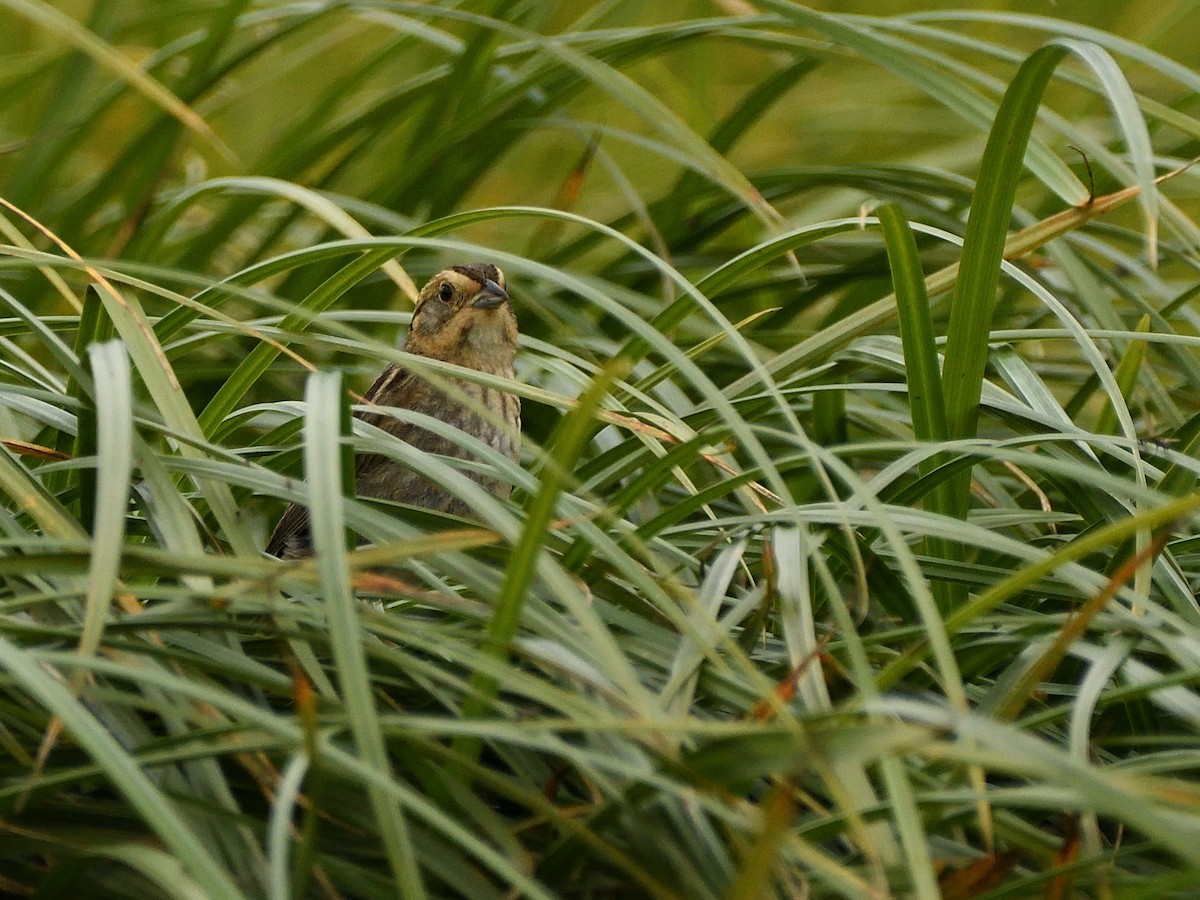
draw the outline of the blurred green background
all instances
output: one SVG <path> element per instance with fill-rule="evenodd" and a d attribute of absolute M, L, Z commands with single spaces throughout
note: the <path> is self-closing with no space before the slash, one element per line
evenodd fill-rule
<path fill-rule="evenodd" d="M 153 182 L 161 190 L 226 175 L 272 175 L 374 201 L 411 216 L 506 204 L 556 205 L 561 187 L 595 135 L 619 177 L 600 164 L 590 165 L 575 208 L 602 221 L 630 210 L 629 189 L 645 200 L 663 196 L 679 173 L 679 161 L 638 139 L 654 136 L 642 117 L 597 87 L 577 90 L 530 128 L 537 104 L 470 94 L 469 79 L 406 101 L 412 81 L 448 62 L 449 41 L 478 39 L 470 17 L 503 11 L 513 40 L 523 32 L 551 35 L 584 23 L 596 33 L 729 16 L 726 27 L 711 26 L 709 38 L 665 37 L 653 47 L 616 56 L 622 73 L 647 90 L 699 135 L 707 135 L 762 82 L 800 56 L 819 60 L 728 153 L 741 170 L 901 162 L 972 174 L 986 136 L 901 76 L 825 40 L 821 34 L 736 28 L 736 18 L 753 10 L 753 4 L 730 2 L 467 4 L 441 16 L 433 5 L 348 4 L 305 22 L 276 4 L 243 4 L 260 23 L 237 36 L 242 49 L 274 31 L 281 36 L 212 83 L 195 86 L 186 98 L 237 158 L 223 159 L 206 140 L 190 139 Z M 101 208 L 83 212 L 78 205 L 87 188 L 113 177 L 112 165 L 131 152 L 156 163 L 155 148 L 130 145 L 145 122 L 149 101 L 125 92 L 94 118 L 78 119 L 111 83 L 112 73 L 62 58 L 67 44 L 54 30 L 18 14 L 23 5 L 11 5 L 0 40 L 0 74 L 8 99 L 0 111 L 3 145 L 0 167 L 9 197 L 16 203 L 53 193 L 57 207 L 75 200 L 67 238 L 87 237 L 83 250 L 99 252 L 111 244 L 117 227 Z M 1194 68 L 1200 11 L 1194 3 L 1121 2 L 881 3 L 810 3 L 814 10 L 874 16 L 940 11 L 948 17 L 930 22 L 956 39 L 997 42 L 1018 56 L 1039 46 L 1046 32 L 1017 26 L 1004 15 L 1048 16 L 1118 35 Z M 221 3 L 104 3 L 54 3 L 48 7 L 90 25 L 130 62 L 141 63 L 208 22 Z M 455 166 L 456 132 L 472 145 L 472 160 L 490 143 L 499 157 L 485 170 L 450 180 L 445 192 L 422 190 L 435 166 Z M 797 222 L 852 211 L 865 198 L 827 189 L 779 204 Z M 1094 93 L 1058 86 L 1051 93 L 1056 111 L 1081 124 L 1108 129 L 1105 101 Z M 1124 69 L 1135 89 L 1188 112 L 1196 99 L 1148 67 L 1131 64 Z M 1004 79 L 1012 60 L 998 61 L 947 40 L 916 40 L 930 51 L 961 59 L 987 77 Z M 535 223 L 478 225 L 470 235 L 518 253 L 526 248 Z M 185 85 L 186 58 L 175 57 L 154 71 L 165 83 Z M 439 39 L 402 39 L 403 30 L 436 27 Z M 324 129 L 322 147 L 312 147 L 314 132 Z M 489 123 L 483 135 L 472 126 L 481 118 Z M 521 53 L 513 51 L 513 69 L 521 71 Z M 1054 147 L 1075 166 L 1066 147 Z"/>

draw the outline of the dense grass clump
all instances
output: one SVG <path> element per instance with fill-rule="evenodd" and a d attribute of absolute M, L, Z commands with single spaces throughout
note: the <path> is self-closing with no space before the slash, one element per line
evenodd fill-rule
<path fill-rule="evenodd" d="M 1197 173 L 1200 12 L 1185 4 L 1059 2 L 1051 20 L 1033 0 L 889 17 L 785 2 L 550 4 L 348 2 L 179 4 L 0 2 L 0 229 L 0 891 L 16 896 L 175 897 L 1192 897 L 1200 877 L 1200 349 Z M 483 460 L 515 486 L 511 499 L 472 495 L 476 521 L 347 497 L 354 452 L 388 453 L 454 486 L 455 470 L 348 416 L 379 368 L 396 361 L 431 379 L 498 380 L 396 350 L 419 282 L 448 262 L 502 266 L 520 316 L 524 457 Z M 312 506 L 316 558 L 282 563 L 260 552 L 273 521 L 295 500 Z"/>

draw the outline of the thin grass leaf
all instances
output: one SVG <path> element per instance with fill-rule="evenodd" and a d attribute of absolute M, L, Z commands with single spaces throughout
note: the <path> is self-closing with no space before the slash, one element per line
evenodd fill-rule
<path fill-rule="evenodd" d="M 337 667 L 341 697 L 347 707 L 355 744 L 365 763 L 386 778 L 393 777 L 370 686 L 371 680 L 364 652 L 358 606 L 351 587 L 345 551 L 351 538 L 343 524 L 342 505 L 344 472 L 343 434 L 349 418 L 338 373 L 313 373 L 306 388 L 305 467 L 313 542 L 320 580 L 329 619 L 330 641 Z M 397 890 L 405 898 L 425 897 L 419 866 L 401 808 L 395 800 L 368 786 L 372 806 Z"/>
<path fill-rule="evenodd" d="M 1068 49 L 1093 69 L 1104 90 L 1125 141 L 1130 162 L 1136 174 L 1139 191 L 1138 198 L 1145 220 L 1145 252 L 1151 268 L 1156 268 L 1158 257 L 1158 231 L 1159 199 L 1156 181 L 1155 162 L 1148 128 L 1132 89 L 1113 59 L 1096 44 L 1060 37 L 1057 42 Z"/>
<path fill-rule="evenodd" d="M 999 273 L 1017 185 L 1023 168 L 1024 152 L 1046 83 L 1066 52 L 1064 48 L 1051 46 L 1041 49 L 1028 58 L 1012 82 L 999 109 L 980 166 L 980 175 L 963 243 L 963 255 L 951 306 L 942 376 L 948 434 L 950 438 L 971 438 L 975 433 Z M 949 488 L 958 518 L 965 516 L 969 500 L 969 474 L 956 477 Z"/>
<path fill-rule="evenodd" d="M 561 492 L 567 484 L 572 465 L 595 426 L 593 414 L 605 396 L 613 380 L 623 376 L 629 365 L 624 359 L 618 358 L 593 380 L 575 408 L 564 420 L 558 437 L 540 475 L 540 483 L 527 508 L 524 527 L 507 566 L 505 580 L 488 625 L 485 655 L 494 659 L 506 660 L 519 624 L 528 586 L 534 575 L 536 565 Z M 473 691 L 461 714 L 466 718 L 474 718 L 486 711 L 498 688 L 494 680 L 477 672 L 472 681 Z M 480 749 L 479 741 L 462 741 L 454 748 L 469 761 L 473 761 Z"/>
<path fill-rule="evenodd" d="M 1147 344 L 1145 340 L 1130 340 L 1114 374 L 1124 402 L 1129 405 L 1137 386 L 1138 378 Z M 1117 433 L 1119 424 L 1116 411 L 1111 400 L 1102 409 L 1095 426 L 1095 432 L 1109 434 Z M 1150 316 L 1142 316 L 1136 328 L 1136 333 L 1145 334 L 1150 330 Z"/>
<path fill-rule="evenodd" d="M 102 344 L 94 344 L 88 349 L 97 400 L 96 485 L 95 512 L 84 619 L 79 639 L 79 652 L 89 656 L 98 650 L 118 581 L 122 549 L 125 539 L 129 491 L 134 464 L 133 441 L 132 383 L 127 353 L 122 342 L 114 341 Z"/>
<path fill-rule="evenodd" d="M 928 296 L 915 239 L 899 206 L 888 204 L 877 210 L 887 245 L 899 315 L 899 320 L 914 432 L 919 440 L 935 442 L 950 440 L 942 391 L 941 375 Z M 949 514 L 953 508 L 948 496 L 939 493 L 934 496 L 933 509 L 943 514 Z M 936 465 L 931 459 L 921 470 L 926 475 Z"/>

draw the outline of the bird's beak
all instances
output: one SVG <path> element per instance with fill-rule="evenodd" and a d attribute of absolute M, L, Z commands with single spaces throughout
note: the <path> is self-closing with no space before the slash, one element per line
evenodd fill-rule
<path fill-rule="evenodd" d="M 472 303 L 474 308 L 493 309 L 510 300 L 509 296 L 503 288 L 493 280 L 489 279 L 484 282 L 482 290 L 476 295 Z"/>

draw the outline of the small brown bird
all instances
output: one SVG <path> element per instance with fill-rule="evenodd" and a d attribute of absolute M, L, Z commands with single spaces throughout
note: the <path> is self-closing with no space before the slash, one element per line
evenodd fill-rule
<path fill-rule="evenodd" d="M 514 377 L 513 363 L 517 344 L 517 324 L 501 270 L 490 264 L 455 265 L 437 274 L 420 292 L 404 348 L 409 353 L 456 364 L 510 379 Z M 483 441 L 515 461 L 519 455 L 520 429 L 520 402 L 517 396 L 489 387 L 456 380 L 455 387 L 474 402 L 466 405 L 426 380 L 394 364 L 388 366 L 363 397 L 368 404 L 412 410 L 439 419 Z M 457 515 L 472 515 L 468 506 L 450 492 L 394 460 L 377 454 L 358 454 L 355 469 L 358 495 L 394 501 Z M 452 441 L 400 420 L 382 410 L 356 413 L 356 417 L 384 429 L 418 449 L 448 457 L 467 458 L 469 454 Z M 308 509 L 292 503 L 281 518 L 267 544 L 267 553 L 285 559 L 312 555 Z M 507 496 L 511 485 L 486 473 L 466 472 L 462 474 L 498 496 Z M 490 418 L 479 414 L 479 406 L 492 412 Z"/>

